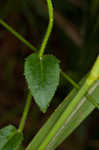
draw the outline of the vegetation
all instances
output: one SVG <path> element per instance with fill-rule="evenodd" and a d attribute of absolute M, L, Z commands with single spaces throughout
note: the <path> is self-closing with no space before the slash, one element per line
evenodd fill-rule
<path fill-rule="evenodd" d="M 12 59 L 13 61 L 9 63 L 9 57 L 8 62 L 4 60 L 10 55 L 4 58 L 3 54 L 1 58 L 1 64 L 3 61 L 6 65 L 6 69 L 5 71 L 7 82 L 10 86 L 9 87 L 9 92 L 11 89 L 11 95 L 13 95 L 13 86 L 15 82 L 12 76 L 12 71 L 15 67 L 16 63 L 24 65 L 24 76 L 25 82 L 28 87 L 28 92 L 26 102 L 19 126 L 20 127 L 16 127 L 12 125 L 8 125 L 0 129 L 0 150 L 52 150 L 57 149 L 62 142 L 84 121 L 95 108 L 99 109 L 98 101 L 99 93 L 99 77 L 98 34 L 98 7 L 99 3 L 97 0 L 87 1 L 78 1 L 80 2 L 74 1 L 68 2 L 62 1 L 62 6 L 60 1 L 56 4 L 52 4 L 52 0 L 46 0 L 48 9 L 43 1 L 39 0 L 35 2 L 32 2 L 28 0 L 25 1 L 21 0 L 20 2 L 16 1 L 9 0 L 1 4 L 1 17 L 0 22 L 1 26 L 0 32 L 4 35 L 2 27 L 3 27 L 7 30 L 11 37 L 15 38 L 13 42 L 15 42 L 15 48 L 11 40 L 5 49 L 9 49 L 8 45 L 12 46 L 12 50 L 16 49 L 16 56 L 21 54 L 18 61 L 14 63 L 14 58 Z M 24 23 L 18 23 L 16 18 L 16 25 L 20 27 L 21 33 L 17 32 L 12 26 L 14 25 L 8 25 L 7 21 L 3 20 L 9 18 L 8 14 L 12 12 L 16 13 L 12 16 L 20 16 L 21 12 L 24 16 L 23 17 Z M 24 135 L 23 130 L 26 131 L 25 126 L 26 122 L 29 118 L 27 116 L 30 109 L 31 111 L 31 115 L 34 121 L 31 127 L 30 134 L 28 130 L 28 139 Z M 40 115 L 41 113 L 43 118 L 45 112 L 48 119 L 42 126 L 38 132 L 34 135 L 32 128 L 35 131 L 36 124 L 35 123 L 39 115 L 38 123 L 40 123 Z M 13 109 L 8 113 L 6 113 L 9 119 L 18 112 L 21 112 L 23 104 L 23 102 L 21 107 L 17 105 L 15 111 L 15 107 L 16 104 L 12 105 Z M 48 26 L 46 32 L 45 31 L 46 21 L 47 15 L 47 10 L 49 14 L 49 21 Z M 53 5 L 57 7 L 61 11 L 63 11 L 64 17 L 60 15 L 58 11 L 54 8 L 53 10 Z M 69 63 L 67 67 L 65 61 L 67 57 L 66 54 L 65 49 L 69 49 L 67 62 Z M 45 35 L 40 45 L 41 33 L 42 29 L 44 33 L 45 32 Z M 20 97 L 24 91 L 24 85 L 22 85 L 23 91 L 20 91 L 19 99 L 24 97 Z M 32 97 L 35 102 L 34 107 L 30 106 L 32 102 Z M 55 110 L 48 118 L 48 112 Z M 17 44 L 20 41 L 19 52 L 17 52 L 18 49 Z M 23 54 L 23 56 L 21 51 L 23 51 L 26 49 L 28 51 Z M 54 21 L 55 19 L 56 25 L 53 29 Z M 3 122 L 4 117 L 2 117 L 0 122 Z M 57 51 L 52 51 L 49 49 L 56 49 Z M 62 58 L 58 59 L 61 53 Z M 36 38 L 38 38 L 38 43 L 36 43 Z M 53 46 L 53 41 L 55 42 L 55 46 Z M 63 66 L 60 65 L 60 59 Z M 67 6 L 63 7 L 66 2 Z M 50 35 L 52 37 L 49 42 Z M 4 45 L 6 45 L 6 41 L 5 39 Z M 39 46 L 34 46 L 35 43 L 38 45 Z M 15 73 L 19 74 L 19 70 Z M 17 104 L 21 102 L 19 101 L 21 100 L 17 101 Z M 60 48 L 59 43 L 62 43 Z M 70 83 L 73 87 L 73 89 L 71 88 Z M 18 91 L 18 86 L 15 90 Z M 25 61 L 22 60 L 26 57 Z M 56 30 L 59 30 L 58 34 Z M 18 84 L 20 81 L 18 78 Z M 75 82 L 76 79 L 78 83 Z M 16 9 L 13 7 L 16 6 Z M 7 117 L 4 119 L 7 120 Z M 25 39 L 25 35 L 27 35 Z M 32 44 L 33 40 L 34 44 Z M 9 41 L 9 35 L 8 38 Z"/>

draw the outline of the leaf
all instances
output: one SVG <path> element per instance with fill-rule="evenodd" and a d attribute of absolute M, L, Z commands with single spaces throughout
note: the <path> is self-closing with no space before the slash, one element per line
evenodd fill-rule
<path fill-rule="evenodd" d="M 85 97 L 83 97 L 80 102 L 77 106 L 76 108 L 68 118 L 67 122 L 66 120 L 65 122 L 58 132 L 57 133 L 55 137 L 55 141 L 54 139 L 51 140 L 46 149 L 49 150 L 53 150 L 61 144 L 75 129 L 88 117 L 88 114 L 89 116 L 91 112 L 92 113 L 95 108 L 95 106 L 90 103 Z M 94 85 L 89 91 L 89 92 L 94 99 L 96 103 L 99 103 L 99 81 L 97 81 Z"/>
<path fill-rule="evenodd" d="M 0 130 L 0 150 L 2 149 L 3 145 L 5 145 L 8 139 L 12 133 L 16 131 L 16 128 L 14 126 L 10 125 L 5 127 L 1 129 Z"/>
<path fill-rule="evenodd" d="M 59 130 L 55 136 L 50 142 L 47 146 L 45 150 L 54 150 L 70 135 L 82 122 L 95 108 L 94 104 L 93 106 L 84 96 L 81 101 L 79 105 L 77 106 L 76 110 L 72 112 L 68 119 Z M 68 106 L 68 104 L 72 101 L 73 97 L 77 94 L 78 91 L 75 89 L 73 89 L 70 93 L 59 106 L 48 120 L 43 126 L 30 143 L 27 147 L 26 150 L 34 150 L 39 148 L 39 146 L 44 140 L 47 136 L 48 134 L 55 124 L 60 117 L 61 115 Z M 94 99 L 96 103 L 99 103 L 99 81 L 97 81 L 89 90 L 89 95 L 91 95 Z M 82 85 L 85 79 L 85 77 L 80 83 L 80 85 Z"/>
<path fill-rule="evenodd" d="M 0 150 L 18 150 L 22 141 L 23 138 L 22 133 L 18 132 L 14 126 L 10 125 L 1 129 L 0 130 Z"/>
<path fill-rule="evenodd" d="M 34 97 L 35 101 L 40 108 L 43 112 L 46 112 L 47 108 L 53 97 L 56 89 L 59 83 L 59 75 L 60 73 L 59 62 L 54 56 L 50 55 L 45 55 L 40 61 L 38 54 L 33 54 L 27 57 L 25 64 L 25 74 L 24 72 L 28 85 L 33 97 Z"/>

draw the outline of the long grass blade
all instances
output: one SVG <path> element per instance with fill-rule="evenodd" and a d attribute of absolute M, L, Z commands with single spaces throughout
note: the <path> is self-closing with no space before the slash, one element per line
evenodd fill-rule
<path fill-rule="evenodd" d="M 87 99 L 86 97 L 83 97 L 75 109 L 71 114 L 63 125 L 58 131 L 47 146 L 45 150 L 53 150 L 61 144 L 80 124 L 95 108 L 95 106 L 90 103 Z M 53 126 L 57 121 L 68 105 L 72 100 L 75 95 L 76 95 L 78 91 L 75 89 L 73 89 L 70 93 L 64 100 L 52 115 L 50 118 L 44 125 L 33 139 L 30 143 L 26 149 L 27 150 L 33 150 L 38 149 L 40 144 L 42 143 L 44 139 L 52 128 Z M 93 84 L 93 86 L 89 89 L 88 94 L 92 96 L 95 100 L 96 103 L 98 103 L 99 91 L 99 79 L 97 82 Z M 80 85 L 82 85 L 84 81 L 84 78 L 80 83 Z"/>

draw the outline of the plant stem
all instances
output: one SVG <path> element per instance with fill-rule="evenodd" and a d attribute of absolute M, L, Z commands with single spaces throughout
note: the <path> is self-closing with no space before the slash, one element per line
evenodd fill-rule
<path fill-rule="evenodd" d="M 28 112 L 30 107 L 32 96 L 30 92 L 29 93 L 27 97 L 26 103 L 22 117 L 20 123 L 18 131 L 21 132 L 23 131 L 25 122 L 27 117 Z"/>
<path fill-rule="evenodd" d="M 53 127 L 45 139 L 41 144 L 38 149 L 39 150 L 45 150 L 48 144 L 51 140 L 56 134 L 57 132 L 68 118 L 69 116 L 79 103 L 81 99 L 92 85 L 97 79 L 98 81 L 99 75 L 99 57 L 97 57 L 96 61 L 87 79 L 82 87 L 79 91 L 77 95 L 75 96 L 68 106 L 62 114 L 59 119 Z"/>
<path fill-rule="evenodd" d="M 61 70 L 61 75 L 73 85 L 73 87 L 75 87 L 78 91 L 80 88 L 80 86 L 73 80 L 65 73 Z M 91 96 L 86 93 L 85 95 L 88 100 L 99 110 L 99 106 L 92 97 L 93 96 Z"/>
<path fill-rule="evenodd" d="M 25 39 L 22 37 L 24 36 L 22 36 L 17 32 L 10 26 L 5 22 L 1 19 L 0 20 L 0 24 L 9 31 L 18 39 L 26 45 L 27 45 L 27 48 L 28 46 L 31 50 L 36 51 L 38 50 L 29 42 Z"/>
<path fill-rule="evenodd" d="M 54 19 L 53 14 L 53 6 L 51 0 L 47 0 L 48 7 L 49 15 L 49 22 L 47 30 L 44 37 L 43 41 L 41 45 L 40 52 L 39 57 L 40 55 L 40 59 L 41 59 L 44 53 L 45 48 L 47 44 L 49 38 L 53 27 L 53 17 Z"/>
<path fill-rule="evenodd" d="M 74 80 L 61 70 L 61 74 L 66 80 L 70 82 L 73 86 L 74 87 L 79 90 L 80 87 L 79 86 Z"/>

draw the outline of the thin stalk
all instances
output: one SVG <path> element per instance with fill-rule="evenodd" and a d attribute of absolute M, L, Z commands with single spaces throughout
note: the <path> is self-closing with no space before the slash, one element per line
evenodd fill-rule
<path fill-rule="evenodd" d="M 27 97 L 26 103 L 22 117 L 20 123 L 18 131 L 21 132 L 23 131 L 25 122 L 28 114 L 31 102 L 32 96 L 30 92 L 29 93 Z"/>
<path fill-rule="evenodd" d="M 61 70 L 61 74 L 66 80 L 70 82 L 73 86 L 74 87 L 78 90 L 80 89 L 80 86 L 73 80 L 72 79 L 71 77 L 70 77 L 65 73 Z M 95 101 L 91 96 L 86 93 L 85 95 L 88 100 L 99 110 L 99 106 L 96 102 L 95 104 Z"/>
<path fill-rule="evenodd" d="M 74 80 L 61 70 L 61 74 L 66 80 L 70 82 L 73 86 L 74 87 L 79 90 L 80 87 Z"/>
<path fill-rule="evenodd" d="M 58 121 L 56 123 L 51 130 L 47 136 L 41 144 L 38 149 L 39 150 L 45 150 L 48 144 L 51 140 L 56 134 L 60 128 L 61 128 L 64 123 L 68 118 L 74 109 L 76 109 L 76 107 L 79 103 L 81 99 L 92 85 L 97 79 L 98 81 L 99 75 L 99 56 L 96 60 L 96 61 L 87 79 L 82 87 L 79 91 L 78 93 L 73 99 L 65 110 L 62 114 Z"/>
<path fill-rule="evenodd" d="M 1 19 L 0 20 L 0 24 L 9 31 L 18 39 L 28 47 L 32 50 L 35 51 L 37 51 L 37 49 L 29 42 L 25 39 L 22 37 L 24 36 L 22 36 L 17 32 L 10 26 L 5 22 Z"/>
<path fill-rule="evenodd" d="M 44 37 L 43 41 L 41 45 L 40 52 L 39 57 L 40 55 L 40 59 L 41 59 L 44 53 L 45 48 L 47 44 L 49 38 L 53 27 L 53 17 L 54 19 L 53 14 L 53 6 L 51 0 L 47 0 L 48 9 L 49 15 L 49 22 L 47 30 Z"/>

